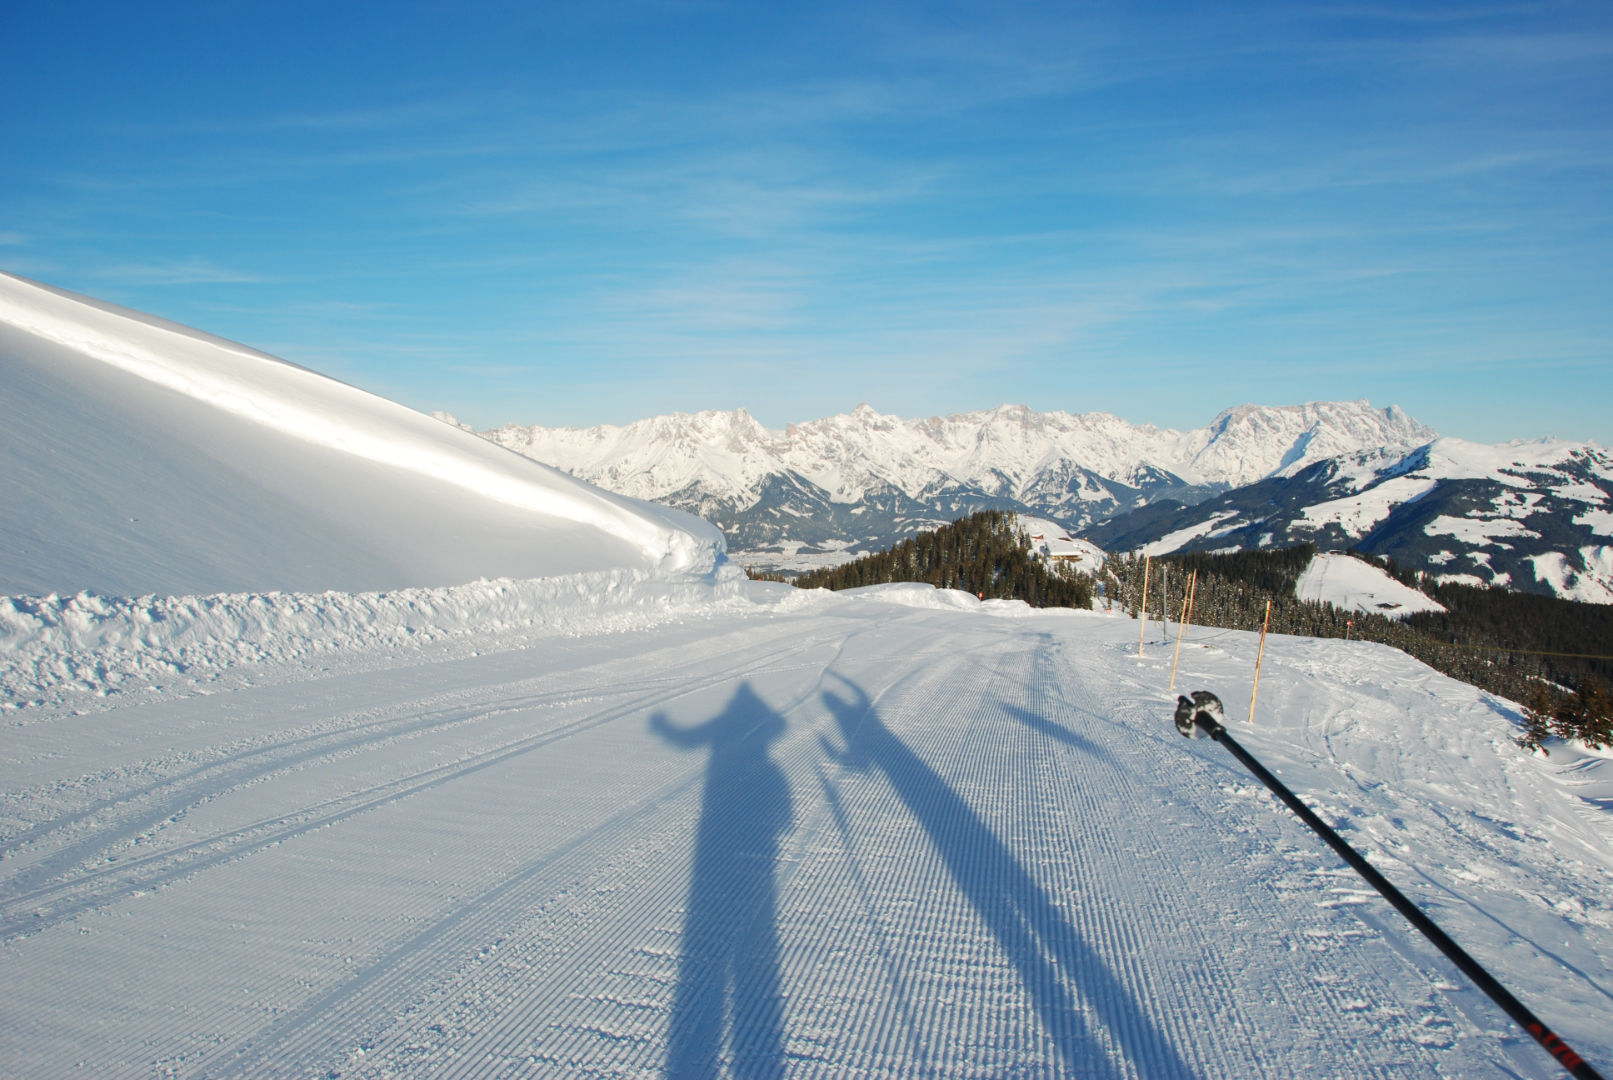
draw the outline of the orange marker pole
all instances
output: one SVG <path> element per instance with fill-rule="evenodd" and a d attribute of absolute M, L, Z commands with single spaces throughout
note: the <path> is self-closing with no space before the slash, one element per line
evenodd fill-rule
<path fill-rule="evenodd" d="M 1194 589 L 1196 585 L 1196 569 L 1191 575 L 1184 599 L 1182 617 L 1179 623 L 1179 631 L 1176 644 L 1169 690 L 1173 693 L 1176 677 L 1182 639 L 1187 631 L 1191 615 L 1191 608 Z"/>
<path fill-rule="evenodd" d="M 1147 606 L 1148 600 L 1149 578 L 1151 563 L 1151 555 L 1145 554 L 1145 575 L 1140 620 L 1138 657 L 1141 658 L 1143 654 L 1143 642 L 1148 620 L 1148 610 Z"/>
<path fill-rule="evenodd" d="M 1268 628 L 1271 608 L 1271 602 L 1269 598 L 1266 603 L 1266 607 L 1254 676 L 1249 715 L 1249 723 L 1253 725 L 1261 667 Z"/>

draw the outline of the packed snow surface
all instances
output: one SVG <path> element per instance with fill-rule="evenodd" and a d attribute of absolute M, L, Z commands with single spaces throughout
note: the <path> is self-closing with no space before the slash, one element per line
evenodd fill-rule
<path fill-rule="evenodd" d="M 0 396 L 7 402 L 7 421 L 0 429 L 0 593 L 75 593 L 84 589 L 126 595 L 280 589 L 353 590 L 464 583 L 479 578 L 542 576 L 634 566 L 672 572 L 710 572 L 721 552 L 721 536 L 695 517 L 605 492 L 381 398 L 259 352 L 188 329 L 0 273 Z"/>
<path fill-rule="evenodd" d="M 199 651 L 162 678 L 116 679 L 118 642 L 53 637 L 59 654 L 103 651 L 106 674 L 80 663 L 76 683 L 10 699 L 0 771 L 0 1074 L 19 1076 L 864 1076 L 1553 1076 L 1557 1067 L 1214 743 L 1180 738 L 1170 723 L 1170 645 L 1155 638 L 1138 655 L 1137 622 L 1089 613 L 1012 611 L 908 588 L 841 595 L 746 583 L 633 599 L 634 585 L 581 577 L 536 598 L 421 592 L 410 633 L 358 634 L 373 618 L 356 598 L 277 596 L 260 604 L 331 610 L 324 636 L 287 614 L 288 632 L 327 647 L 277 649 L 274 631 Z M 1219 691 L 1243 741 L 1593 1063 L 1613 1056 L 1613 870 L 1607 762 L 1565 746 L 1542 758 L 1516 749 L 1514 709 L 1379 645 L 1272 637 L 1254 726 L 1244 723 L 1256 635 L 1194 629 L 1183 647 L 1178 687 Z M 179 654 L 187 630 L 157 620 L 139 649 Z"/>
<path fill-rule="evenodd" d="M 1296 596 L 1302 600 L 1331 603 L 1335 608 L 1393 616 L 1398 616 L 1427 611 L 1445 611 L 1443 605 L 1417 590 L 1401 583 L 1370 563 L 1343 554 L 1317 554 L 1301 575 L 1295 587 Z"/>

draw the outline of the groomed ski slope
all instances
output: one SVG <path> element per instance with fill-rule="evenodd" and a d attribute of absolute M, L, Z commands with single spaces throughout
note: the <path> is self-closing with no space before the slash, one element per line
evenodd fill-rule
<path fill-rule="evenodd" d="M 413 634 L 282 654 L 253 646 L 231 661 L 205 658 L 163 688 L 110 693 L 60 686 L 5 714 L 0 874 L 0 1075 L 34 1077 L 946 1076 L 1219 1077 L 1556 1076 L 1557 1067 L 1211 742 L 1181 739 L 1170 724 L 1169 646 L 1154 638 L 1137 659 L 1138 623 L 1095 615 L 1041 614 L 908 588 L 847 597 L 737 584 L 700 600 L 663 600 L 611 629 L 511 619 L 478 636 Z M 1548 760 L 1516 751 L 1508 707 L 1377 645 L 1273 637 L 1267 649 L 1257 725 L 1244 726 L 1253 635 L 1197 630 L 1184 647 L 1179 687 L 1221 692 L 1243 740 L 1597 1066 L 1613 1061 L 1613 875 L 1602 761 L 1561 748 Z"/>

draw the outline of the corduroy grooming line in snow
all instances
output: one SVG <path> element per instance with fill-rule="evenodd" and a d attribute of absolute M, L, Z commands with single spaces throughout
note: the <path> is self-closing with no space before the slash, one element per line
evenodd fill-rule
<path fill-rule="evenodd" d="M 1203 690 L 1178 698 L 1174 721 L 1182 735 L 1192 738 L 1199 729 L 1226 748 L 1402 914 L 1572 1075 L 1583 1080 L 1602 1080 L 1601 1074 L 1581 1057 L 1344 840 L 1242 746 L 1225 730 L 1223 705 L 1215 694 Z"/>

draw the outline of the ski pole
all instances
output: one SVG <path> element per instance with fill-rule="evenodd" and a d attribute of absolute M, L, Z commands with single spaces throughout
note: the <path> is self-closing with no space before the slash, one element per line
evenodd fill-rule
<path fill-rule="evenodd" d="M 1191 698 L 1179 697 L 1174 720 L 1179 731 L 1190 738 L 1197 727 L 1222 745 L 1275 794 L 1353 868 L 1573 1076 L 1582 1080 L 1603 1080 L 1602 1076 L 1523 1004 L 1309 808 L 1297 796 L 1244 749 L 1223 727 L 1224 711 L 1219 698 L 1207 691 L 1195 691 Z"/>

